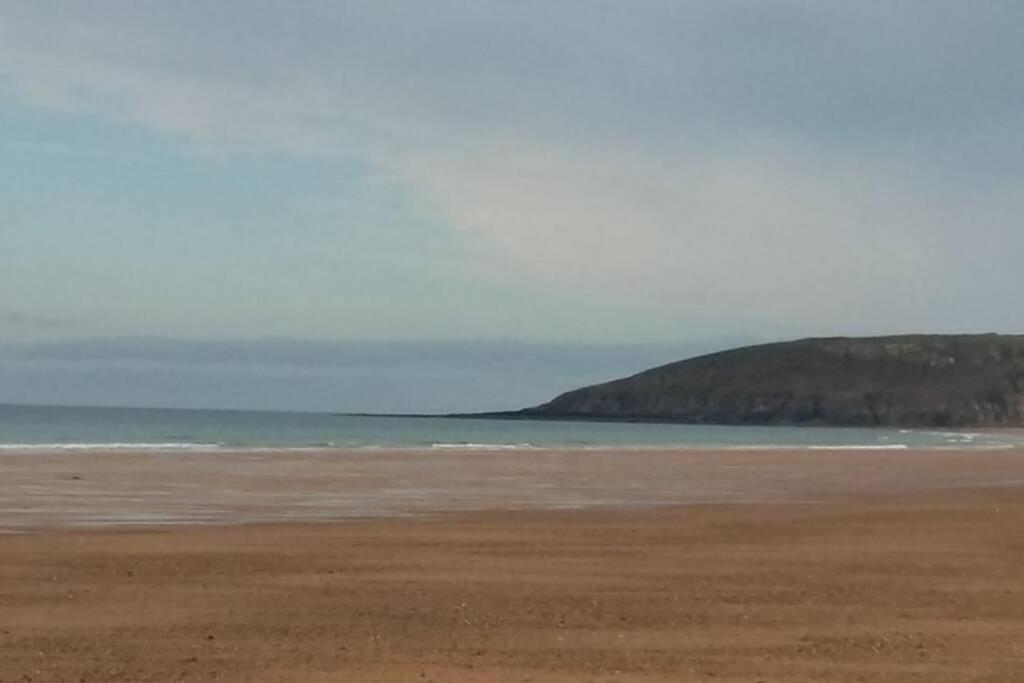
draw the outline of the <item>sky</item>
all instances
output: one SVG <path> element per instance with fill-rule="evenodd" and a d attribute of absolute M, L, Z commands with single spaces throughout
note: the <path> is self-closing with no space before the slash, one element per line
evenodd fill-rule
<path fill-rule="evenodd" d="M 1024 5 L 1006 0 L 865 2 L 810 0 L 455 1 L 111 0 L 7 0 L 0 13 L 0 401 L 173 404 L 316 409 L 495 409 L 723 345 L 816 335 L 918 332 L 1024 332 L 1024 225 L 1024 51 L 1019 40 Z M 249 354 L 250 362 L 211 383 L 209 349 Z M 345 375 L 329 391 L 315 366 Z M 411 362 L 420 367 L 418 390 L 403 382 Z M 509 359 L 522 364 L 510 390 Z M 131 363 L 115 355 L 135 348 Z"/>

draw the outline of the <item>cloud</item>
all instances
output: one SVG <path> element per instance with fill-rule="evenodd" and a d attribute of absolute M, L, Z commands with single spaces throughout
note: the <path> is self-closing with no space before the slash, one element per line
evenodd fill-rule
<path fill-rule="evenodd" d="M 443 220 L 501 268 L 595 297 L 629 300 L 650 310 L 702 321 L 744 320 L 808 331 L 1022 326 L 1024 316 L 1013 295 L 1024 282 L 1014 263 L 1024 244 L 1020 228 L 1023 89 L 1014 71 L 1022 56 L 1014 34 L 1024 10 L 1011 3 L 906 2 L 888 6 L 794 0 L 737 2 L 403 3 L 217 3 L 201 6 L 148 2 L 6 3 L 0 25 L 0 72 L 13 93 L 37 104 L 130 120 L 187 136 L 204 148 L 358 158 Z"/>

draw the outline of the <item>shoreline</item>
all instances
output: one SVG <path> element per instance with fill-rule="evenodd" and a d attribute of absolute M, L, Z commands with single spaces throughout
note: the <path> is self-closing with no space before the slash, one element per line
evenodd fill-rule
<path fill-rule="evenodd" d="M 946 451 L 1024 451 L 1024 429 L 961 431 L 929 431 L 921 433 L 966 437 L 960 441 L 928 443 L 805 443 L 711 443 L 673 444 L 651 443 L 623 444 L 582 444 L 560 445 L 521 443 L 438 442 L 430 444 L 388 445 L 369 444 L 365 445 L 241 445 L 226 443 L 167 442 L 160 443 L 110 442 L 38 443 L 18 443 L 0 444 L 0 458 L 7 455 L 18 456 L 71 454 L 96 455 L 161 455 L 178 453 L 201 455 L 243 455 L 248 453 L 313 454 L 342 456 L 348 454 L 426 454 L 443 452 L 485 454 L 492 451 L 607 453 L 658 452 L 830 451 L 906 451 L 923 452 Z M 968 437 L 1007 435 L 1020 436 L 1020 441 L 988 443 L 974 441 Z"/>
<path fill-rule="evenodd" d="M 129 526 L 220 525 L 426 516 L 473 511 L 592 509 L 623 509 L 708 504 L 822 502 L 1024 484 L 1024 449 L 778 449 L 773 447 L 732 449 L 449 449 L 310 451 L 36 452 L 0 455 L 0 531 Z"/>

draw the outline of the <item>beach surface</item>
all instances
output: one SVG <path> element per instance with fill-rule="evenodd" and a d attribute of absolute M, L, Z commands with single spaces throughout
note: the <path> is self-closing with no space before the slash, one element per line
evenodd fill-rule
<path fill-rule="evenodd" d="M 256 523 L 435 515 L 461 511 L 500 510 L 552 510 L 727 503 L 814 502 L 981 487 L 1024 486 L 1024 448 L 816 448 L 790 449 L 773 447 L 721 449 L 540 449 L 536 448 L 380 450 L 112 451 L 5 451 L 0 454 L 0 533 L 65 528 Z"/>
<path fill-rule="evenodd" d="M 630 453 L 417 453 L 377 454 L 389 467 L 371 466 L 369 454 L 282 454 L 283 462 L 239 480 L 223 455 L 35 454 L 39 468 L 5 454 L 0 470 L 5 507 L 24 510 L 0 537 L 0 681 L 554 681 L 1024 681 L 1024 488 L 1024 457 L 1018 452 L 672 452 Z M 202 501 L 230 483 L 235 497 L 191 521 L 181 510 L 144 529 L 116 521 L 112 508 L 152 489 L 160 503 L 185 491 Z M 363 493 L 363 505 L 333 516 L 299 515 L 292 496 L 337 488 L 341 497 Z M 74 510 L 98 509 L 90 524 L 69 524 L 71 508 L 45 503 L 44 490 L 92 486 Z M 396 478 L 450 480 L 439 494 L 414 496 Z M 560 506 L 542 484 L 565 487 L 572 504 Z M 365 501 L 390 490 L 389 506 L 368 508 Z M 421 471 L 404 472 L 419 457 Z"/>

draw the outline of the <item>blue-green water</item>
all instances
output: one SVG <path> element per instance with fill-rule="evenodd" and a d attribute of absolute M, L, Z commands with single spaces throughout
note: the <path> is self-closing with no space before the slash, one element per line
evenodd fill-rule
<path fill-rule="evenodd" d="M 694 426 L 688 425 L 396 417 L 381 417 L 298 413 L 24 406 L 0 406 L 0 450 L 198 450 L 349 448 L 498 448 L 701 447 L 905 448 L 922 447 L 1024 448 L 1024 434 L 1009 432 L 944 432 L 915 430 L 836 428 Z"/>

